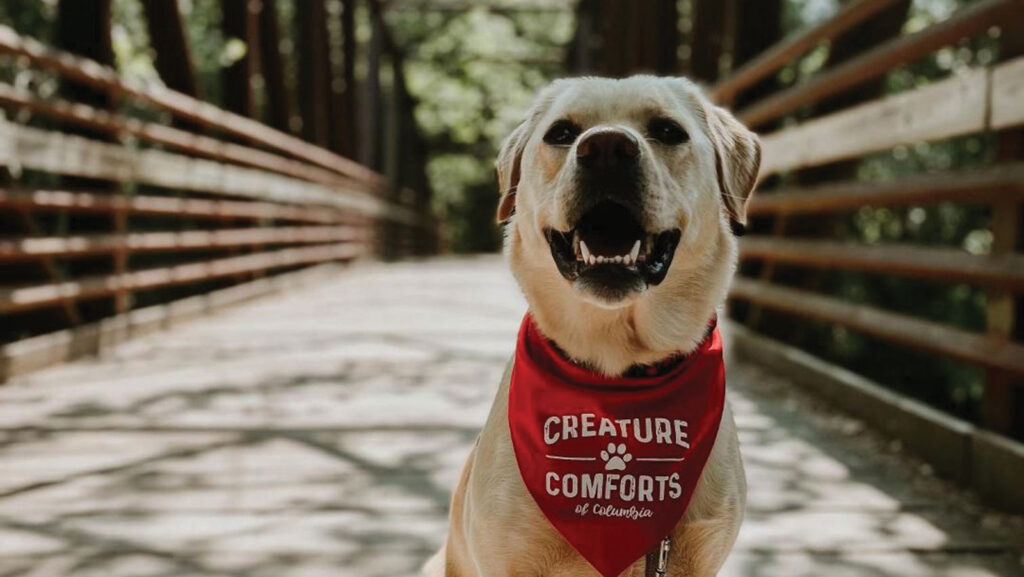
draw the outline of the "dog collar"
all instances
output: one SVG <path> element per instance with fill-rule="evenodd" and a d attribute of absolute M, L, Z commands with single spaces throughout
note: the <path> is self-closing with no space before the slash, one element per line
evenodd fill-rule
<path fill-rule="evenodd" d="M 509 388 L 508 419 L 518 469 L 531 496 L 553 527 L 604 577 L 614 577 L 654 548 L 669 534 L 683 516 L 712 449 L 724 409 L 724 367 L 720 334 L 715 326 L 696 350 L 652 376 L 607 377 L 570 362 L 539 330 L 528 313 L 520 329 Z"/>

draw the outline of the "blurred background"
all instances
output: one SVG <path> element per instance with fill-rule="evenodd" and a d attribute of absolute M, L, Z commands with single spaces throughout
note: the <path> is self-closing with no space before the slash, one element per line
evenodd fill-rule
<path fill-rule="evenodd" d="M 60 364 L 108 351 L 114 345 L 261 295 L 297 299 L 298 286 L 329 287 L 325 270 L 365 275 L 355 285 L 378 300 L 322 304 L 338 323 L 370 335 L 359 314 L 394 318 L 388 343 L 405 343 L 434 302 L 455 324 L 500 301 L 509 280 L 480 282 L 484 271 L 497 276 L 500 245 L 493 158 L 539 88 L 557 77 L 591 74 L 621 77 L 640 72 L 689 76 L 763 137 L 764 163 L 729 307 L 734 348 L 756 364 L 812 391 L 883 435 L 879 445 L 922 459 L 917 468 L 961 486 L 1002 511 L 1024 511 L 1024 388 L 1024 231 L 1024 8 L 1018 0 L 81 0 L 5 0 L 0 5 L 0 375 L 10 396 L 4 432 L 13 447 L 24 431 L 74 419 L 105 418 L 92 399 L 22 420 L 20 409 L 43 401 L 32 379 L 56 384 Z M 99 387 L 113 375 L 88 364 L 70 377 Z M 961 575 L 928 563 L 893 574 Z M 498 354 L 479 360 L 488 381 L 502 365 Z M 988 555 L 1021 559 L 1004 544 L 983 546 Z M 211 327 L 238 332 L 246 325 L 211 319 Z M 770 402 L 783 402 L 792 392 L 758 392 Z M 513 334 L 518 308 L 501 317 Z M 510 337 L 503 332 L 495 351 L 507 352 Z M 873 448 L 849 449 L 854 461 Z M 882 561 L 871 575 L 890 574 Z M 399 313 L 414 300 L 424 308 Z M 200 362 L 184 355 L 169 364 Z"/>

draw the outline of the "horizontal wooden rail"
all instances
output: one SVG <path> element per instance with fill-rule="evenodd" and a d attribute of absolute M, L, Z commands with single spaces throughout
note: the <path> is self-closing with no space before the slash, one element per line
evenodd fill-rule
<path fill-rule="evenodd" d="M 788 239 L 748 235 L 741 240 L 741 257 L 748 260 L 761 260 L 833 270 L 851 270 L 935 279 L 953 283 L 959 282 L 1024 291 L 1024 255 L 978 256 L 955 249 L 906 245 L 868 245 L 811 239 Z"/>
<path fill-rule="evenodd" d="M 855 0 L 845 3 L 836 15 L 809 29 L 792 34 L 756 57 L 731 75 L 712 87 L 711 97 L 719 103 L 729 103 L 742 91 L 771 75 L 823 42 L 836 37 L 900 0 Z"/>
<path fill-rule="evenodd" d="M 354 178 L 380 187 L 384 182 L 381 176 L 360 164 L 253 120 L 221 109 L 181 93 L 156 85 L 147 85 L 122 79 L 115 71 L 94 61 L 48 47 L 30 38 L 23 37 L 8 26 L 0 25 L 0 53 L 8 53 L 24 57 L 34 64 L 58 73 L 62 76 L 107 92 L 116 96 L 126 95 L 164 109 L 181 118 L 284 152 L 340 174 Z"/>
<path fill-rule="evenodd" d="M 990 123 L 992 129 L 999 130 L 1024 123 L 1024 58 L 1020 58 L 997 67 L 992 74 L 991 118 Z M 1022 7 L 1020 17 L 1024 19 L 1024 7 Z"/>
<path fill-rule="evenodd" d="M 361 234 L 357 228 L 345 226 L 335 227 L 290 227 L 225 229 L 208 231 L 198 230 L 175 232 L 157 232 L 74 236 L 64 237 L 29 237 L 7 240 L 0 238 L 0 262 L 32 259 L 42 257 L 73 257 L 127 251 L 132 253 L 197 250 L 209 250 L 241 246 L 283 244 L 317 244 L 360 240 Z"/>
<path fill-rule="evenodd" d="M 175 285 L 187 284 L 250 272 L 263 271 L 322 262 L 353 259 L 364 253 L 365 248 L 351 243 L 278 250 L 247 255 L 131 272 L 125 274 L 93 277 L 58 283 L 24 287 L 0 288 L 0 313 L 22 312 L 56 304 L 64 300 L 79 300 L 112 295 L 120 291 L 140 291 Z"/>
<path fill-rule="evenodd" d="M 1024 375 L 1024 346 L 1002 339 L 948 327 L 937 323 L 901 314 L 876 309 L 813 293 L 777 286 L 766 282 L 741 277 L 734 279 L 730 293 L 731 297 L 756 303 L 762 306 L 798 316 L 841 325 L 887 341 L 983 366 Z"/>
<path fill-rule="evenodd" d="M 101 214 L 161 215 L 188 218 L 223 219 L 244 219 L 323 223 L 340 223 L 354 219 L 330 208 L 314 208 L 261 202 L 216 200 L 150 196 L 126 196 L 103 193 L 75 192 L 62 190 L 14 190 L 0 188 L 0 208 L 46 211 L 66 211 L 76 213 Z"/>
<path fill-rule="evenodd" d="M 193 154 L 216 160 L 259 168 L 302 179 L 329 185 L 341 185 L 356 189 L 366 186 L 327 170 L 295 160 L 256 149 L 225 142 L 162 125 L 145 122 L 96 109 L 87 105 L 59 100 L 44 100 L 36 97 L 27 91 L 18 89 L 5 83 L 0 83 L 0 104 L 29 110 L 67 123 L 102 131 L 113 136 L 132 136 L 144 141 L 169 147 L 188 154 Z"/>
<path fill-rule="evenodd" d="M 900 37 L 878 46 L 864 54 L 816 76 L 811 80 L 768 97 L 749 107 L 738 112 L 737 117 L 750 127 L 756 127 L 793 111 L 802 106 L 811 104 L 884 74 L 896 67 L 916 60 L 940 48 L 964 38 L 976 35 L 999 23 L 1011 15 L 1011 8 L 1020 0 L 986 0 L 966 7 L 963 12 L 914 34 Z"/>
<path fill-rule="evenodd" d="M 251 168 L 247 168 L 150 149 L 142 150 L 14 124 L 0 118 L 0 165 L 14 165 L 24 168 L 61 174 L 119 181 L 131 181 L 169 188 L 258 199 L 284 203 L 328 206 L 409 223 L 419 222 L 419 217 L 413 212 L 362 192 L 321 185 Z"/>
<path fill-rule="evenodd" d="M 9 343 L 0 343 L 0 381 L 58 364 L 102 353 L 121 343 L 195 319 L 205 318 L 218 311 L 244 303 L 256 298 L 291 291 L 297 287 L 315 284 L 331 277 L 336 271 L 336 266 L 330 263 L 323 263 L 298 270 L 262 277 L 256 280 L 133 310 L 96 321 L 54 332 L 33 336 Z"/>
<path fill-rule="evenodd" d="M 958 201 L 968 203 L 990 203 L 997 200 L 1009 200 L 1024 201 L 1024 163 L 1013 163 L 951 173 L 931 174 L 907 177 L 887 182 L 839 182 L 804 188 L 789 188 L 753 196 L 748 207 L 748 215 L 755 216 L 774 214 L 801 214 L 851 210 L 866 206 L 884 206 L 926 204 L 949 201 Z"/>
<path fill-rule="evenodd" d="M 782 171 L 818 165 L 859 156 L 900 145 L 964 135 L 982 131 L 987 128 L 989 104 L 988 69 L 975 69 L 922 87 L 854 107 L 764 136 L 762 140 L 764 151 L 761 172 L 762 176 Z"/>

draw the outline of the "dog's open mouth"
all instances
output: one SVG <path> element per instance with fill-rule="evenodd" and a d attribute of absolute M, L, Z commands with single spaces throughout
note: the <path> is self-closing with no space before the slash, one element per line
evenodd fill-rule
<path fill-rule="evenodd" d="M 629 290 L 642 290 L 645 285 L 658 285 L 666 276 L 681 235 L 679 228 L 656 232 L 647 231 L 627 207 L 613 202 L 604 202 L 587 211 L 578 221 L 572 230 L 564 231 L 549 229 L 545 231 L 553 258 L 562 276 L 571 281 L 582 280 L 591 288 L 597 288 L 609 298 L 621 298 Z"/>

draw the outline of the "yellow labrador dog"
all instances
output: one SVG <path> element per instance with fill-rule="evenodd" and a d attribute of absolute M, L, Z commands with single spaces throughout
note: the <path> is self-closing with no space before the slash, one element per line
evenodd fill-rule
<path fill-rule="evenodd" d="M 725 110 L 710 103 L 695 84 L 685 79 L 638 76 L 626 79 L 583 78 L 556 81 L 540 93 L 526 118 L 504 142 L 497 163 L 501 193 L 498 219 L 506 223 L 505 253 L 539 330 L 574 362 L 606 375 L 620 375 L 637 365 L 649 365 L 693 350 L 703 339 L 717 307 L 723 302 L 737 259 L 736 234 L 746 222 L 745 210 L 759 171 L 760 147 L 757 137 Z M 453 498 L 447 544 L 425 567 L 430 577 L 592 577 L 598 574 L 553 528 L 532 500 L 517 469 L 507 418 L 509 374 L 507 370 L 490 415 L 462 473 Z M 667 574 L 672 577 L 715 576 L 734 543 L 743 516 L 746 486 L 733 416 L 726 407 L 708 460 L 687 511 L 672 533 Z M 621 575 L 644 576 L 643 557 Z"/>

